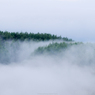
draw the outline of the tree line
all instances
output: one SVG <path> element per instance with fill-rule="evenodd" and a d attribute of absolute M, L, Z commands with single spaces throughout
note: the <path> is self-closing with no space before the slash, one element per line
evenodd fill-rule
<path fill-rule="evenodd" d="M 36 54 L 41 54 L 46 53 L 50 54 L 61 53 L 64 49 L 64 51 L 72 46 L 77 45 L 84 44 L 82 42 L 78 42 L 70 43 L 63 42 L 59 43 L 55 42 L 57 43 L 50 43 L 49 45 L 41 47 L 38 47 L 35 51 Z"/>
<path fill-rule="evenodd" d="M 4 31 L 6 32 L 0 31 L 0 39 L 5 40 L 16 40 L 14 41 L 18 40 L 22 41 L 26 40 L 30 41 L 28 40 L 39 41 L 53 40 L 57 39 L 60 40 L 68 41 L 72 41 L 72 39 L 68 39 L 67 37 L 63 37 L 55 35 L 53 35 L 46 33 L 37 33 L 33 34 L 35 33 L 31 33 L 25 32 L 26 33 L 20 32 L 21 33 L 17 32 L 12 32 Z"/>

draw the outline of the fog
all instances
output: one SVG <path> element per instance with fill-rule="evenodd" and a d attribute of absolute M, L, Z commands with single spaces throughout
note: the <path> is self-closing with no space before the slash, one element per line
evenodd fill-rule
<path fill-rule="evenodd" d="M 24 41 L 26 42 L 14 42 L 14 45 L 10 45 L 12 44 L 12 42 L 8 42 L 8 44 L 6 45 L 8 53 L 8 55 L 6 55 L 10 60 L 8 64 L 1 63 L 0 66 L 0 95 L 95 95 L 95 57 L 94 59 L 95 53 L 95 44 L 93 43 L 86 43 L 79 45 L 73 46 L 64 51 L 59 54 L 54 55 L 46 54 L 40 54 L 38 55 L 34 54 L 34 51 L 40 46 L 45 46 L 52 42 L 53 41 L 45 42 L 30 42 Z M 2 58 L 5 58 L 5 56 L 2 56 Z"/>

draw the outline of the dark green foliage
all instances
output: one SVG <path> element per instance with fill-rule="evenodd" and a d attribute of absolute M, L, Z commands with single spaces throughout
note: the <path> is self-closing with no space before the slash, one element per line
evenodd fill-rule
<path fill-rule="evenodd" d="M 60 36 L 53 35 L 45 33 L 44 34 L 42 33 L 35 33 L 37 34 L 31 33 L 26 33 L 28 32 L 22 33 L 23 32 L 19 33 L 18 32 L 14 33 L 16 32 L 11 32 L 11 33 L 7 31 L 3 32 L 4 31 L 0 31 L 0 39 L 5 40 L 16 40 L 14 41 L 18 40 L 22 41 L 26 40 L 30 41 L 28 40 L 38 41 L 42 41 L 53 40 L 57 39 L 67 41 L 72 41 L 72 39 L 68 39 L 67 37 L 63 37 L 63 38 Z"/>
<path fill-rule="evenodd" d="M 18 32 L 14 33 L 16 32 L 11 32 L 11 33 L 7 31 L 3 32 L 4 31 L 0 31 L 0 63 L 6 63 L 4 64 L 9 63 L 12 61 L 16 61 L 14 62 L 18 61 L 19 58 L 18 58 L 17 54 L 20 49 L 20 45 L 22 42 L 23 41 L 31 41 L 29 40 L 36 41 L 43 41 L 56 40 L 71 41 L 73 40 L 66 38 L 68 37 L 64 38 L 66 37 L 63 38 L 60 36 L 53 35 L 45 33 L 44 34 L 42 33 L 35 33 L 37 34 L 31 33 L 26 33 L 28 32 L 22 33 L 23 32 L 19 33 Z M 61 49 L 64 48 L 64 49 L 67 48 L 67 44 L 63 42 L 64 43 L 54 43 L 49 45 L 45 47 L 40 47 L 35 51 L 40 53 L 49 52 L 54 53 L 55 51 L 59 51 L 59 53 Z"/>
<path fill-rule="evenodd" d="M 58 42 L 50 44 L 49 45 L 44 47 L 40 47 L 34 52 L 38 54 L 49 53 L 53 54 L 60 53 L 64 50 L 64 51 L 73 45 L 78 45 L 83 43 L 79 42 L 75 43 L 77 42 L 74 43 L 65 43 L 67 42 L 57 43 Z"/>

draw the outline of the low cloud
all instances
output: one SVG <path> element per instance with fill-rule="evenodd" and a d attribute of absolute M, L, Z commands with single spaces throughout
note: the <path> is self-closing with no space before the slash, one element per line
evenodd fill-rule
<path fill-rule="evenodd" d="M 61 54 L 55 55 L 49 55 L 45 54 L 39 55 L 31 55 L 32 52 L 40 46 L 45 46 L 52 42 L 40 42 L 36 43 L 32 42 L 23 42 L 25 43 L 20 43 L 20 49 L 18 53 L 13 54 L 10 59 L 15 56 L 18 56 L 19 60 L 18 61 L 14 61 L 9 64 L 6 65 L 2 64 L 0 66 L 0 95 L 95 95 L 95 72 L 95 68 L 94 49 L 95 45 L 90 43 L 82 45 L 74 46 L 65 51 L 64 50 Z M 9 48 L 13 49 L 14 47 L 9 46 Z"/>

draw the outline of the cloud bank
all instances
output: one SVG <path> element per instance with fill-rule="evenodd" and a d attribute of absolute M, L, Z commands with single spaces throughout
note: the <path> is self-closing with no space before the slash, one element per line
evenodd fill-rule
<path fill-rule="evenodd" d="M 30 42 L 23 42 L 25 43 L 20 43 L 20 48 L 11 56 L 10 55 L 10 59 L 13 59 L 14 56 L 18 56 L 19 60 L 17 61 L 11 61 L 11 63 L 6 65 L 2 64 L 0 64 L 0 95 L 27 95 L 64 95 L 62 94 L 69 95 L 94 95 L 95 93 L 95 69 L 95 60 L 94 55 L 95 49 L 94 51 L 95 44 L 91 43 L 87 43 L 83 45 L 75 46 L 72 47 L 65 51 L 60 55 L 61 54 L 55 55 L 45 55 L 47 54 L 39 55 L 31 55 L 31 53 L 38 47 L 47 45 L 52 42 L 42 42 L 38 43 Z M 11 47 L 11 52 L 14 47 L 8 46 L 10 47 L 7 46 L 9 50 Z"/>

